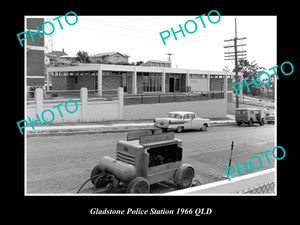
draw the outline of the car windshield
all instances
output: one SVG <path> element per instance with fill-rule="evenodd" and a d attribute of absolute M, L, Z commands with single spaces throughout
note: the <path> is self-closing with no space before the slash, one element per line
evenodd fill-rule
<path fill-rule="evenodd" d="M 182 119 L 182 115 L 175 113 L 169 113 L 168 116 L 168 118 L 171 118 Z"/>

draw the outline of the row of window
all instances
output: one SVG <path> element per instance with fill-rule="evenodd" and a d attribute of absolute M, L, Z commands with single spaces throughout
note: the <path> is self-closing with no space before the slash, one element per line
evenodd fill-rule
<path fill-rule="evenodd" d="M 69 72 L 63 71 L 61 72 L 49 72 L 49 75 L 52 76 L 96 76 L 98 75 L 98 71 L 71 71 Z M 102 74 L 104 76 L 123 76 L 130 75 L 130 74 L 126 72 L 110 71 L 103 71 Z M 190 74 L 190 78 L 194 79 L 201 78 L 208 78 L 208 75 L 200 74 Z M 149 76 L 149 75 L 152 76 L 161 76 L 161 73 L 145 73 L 138 72 L 137 75 L 138 76 Z M 178 78 L 182 76 L 187 74 L 179 74 L 171 73 L 167 73 L 166 76 L 178 77 Z M 221 79 L 222 79 L 225 77 L 221 75 L 210 75 L 210 78 Z M 235 76 L 228 75 L 227 78 L 229 79 L 233 79 L 234 77 Z M 155 78 L 150 78 L 153 79 Z"/>
<path fill-rule="evenodd" d="M 171 67 L 171 63 L 157 62 L 151 62 L 151 66 L 156 67 L 169 67 L 170 68 Z"/>
<path fill-rule="evenodd" d="M 96 76 L 98 75 L 98 71 L 82 71 L 74 72 L 72 71 L 68 72 L 62 71 L 64 72 L 49 72 L 49 75 L 52 76 Z"/>
<path fill-rule="evenodd" d="M 190 74 L 190 78 L 195 78 L 193 79 L 202 78 L 208 78 L 208 75 L 200 74 Z M 224 76 L 222 75 L 210 75 L 210 78 L 220 79 L 224 79 Z M 232 79 L 235 77 L 232 75 L 227 75 L 227 79 Z"/>

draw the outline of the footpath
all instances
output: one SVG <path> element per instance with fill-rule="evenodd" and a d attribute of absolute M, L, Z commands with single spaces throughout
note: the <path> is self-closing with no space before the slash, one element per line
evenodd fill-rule
<path fill-rule="evenodd" d="M 50 126 L 45 125 L 41 126 L 37 126 L 32 129 L 32 127 L 27 127 L 25 128 L 27 136 L 29 137 L 43 135 L 68 135 L 86 133 L 102 133 L 117 132 L 134 131 L 132 130 L 147 129 L 154 128 L 154 123 L 150 120 L 140 120 L 138 121 L 110 121 L 95 123 L 81 123 L 63 124 L 65 125 L 58 124 L 54 124 Z M 210 126 L 218 126 L 231 125 L 236 123 L 234 119 L 234 115 L 227 114 L 226 118 L 216 119 L 210 119 Z"/>

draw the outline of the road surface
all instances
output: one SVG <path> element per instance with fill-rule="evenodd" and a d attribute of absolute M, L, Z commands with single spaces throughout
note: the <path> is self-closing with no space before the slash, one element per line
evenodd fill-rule
<path fill-rule="evenodd" d="M 84 181 L 89 178 L 91 169 L 95 166 L 102 157 L 106 155 L 115 157 L 116 141 L 126 139 L 127 133 L 103 133 L 101 134 L 89 134 L 31 137 L 27 139 L 27 151 L 25 163 L 27 178 L 27 193 L 50 194 L 71 194 L 75 193 Z M 259 154 L 275 146 L 275 125 L 266 125 L 261 127 L 259 126 L 248 127 L 228 126 L 210 127 L 207 132 L 195 131 L 176 134 L 176 138 L 183 140 L 183 161 L 194 166 L 196 174 L 195 177 L 201 184 L 205 184 L 225 179 L 225 175 L 224 168 L 228 167 L 231 143 L 234 141 L 234 147 L 231 165 L 239 164 L 240 168 L 244 166 L 243 160 L 248 161 L 253 156 L 259 156 L 262 160 L 262 167 L 256 171 L 249 168 L 251 172 L 255 172 L 274 167 L 276 161 L 269 152 L 270 164 L 268 164 L 267 159 L 263 156 Z M 177 189 L 171 182 L 161 184 L 151 185 L 151 193 L 161 193 Z M 92 190 L 89 182 L 83 191 L 88 191 Z M 258 160 L 253 159 L 252 163 L 254 167 L 258 166 Z M 241 170 L 243 175 L 248 174 L 246 169 Z M 237 171 L 232 177 L 240 176 Z"/>

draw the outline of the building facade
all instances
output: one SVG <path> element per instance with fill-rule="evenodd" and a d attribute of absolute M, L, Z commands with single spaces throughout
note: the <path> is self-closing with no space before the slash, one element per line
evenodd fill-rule
<path fill-rule="evenodd" d="M 32 37 L 34 37 L 34 41 L 30 38 L 25 39 L 26 53 L 26 82 L 28 87 L 33 86 L 43 86 L 44 84 L 45 77 L 44 60 L 44 35 L 42 31 L 40 31 L 42 38 L 37 34 Z M 37 31 L 37 27 L 38 25 L 39 29 L 44 22 L 44 18 L 26 18 L 26 24 L 27 30 L 30 29 L 32 33 L 38 32 Z"/>
<path fill-rule="evenodd" d="M 124 87 L 124 91 L 128 94 L 155 93 L 197 92 L 223 92 L 228 91 L 232 92 L 232 80 L 235 73 L 230 72 L 187 69 L 171 68 L 158 67 L 136 66 L 115 65 L 105 64 L 83 64 L 85 65 L 58 67 L 49 67 L 47 70 L 47 79 L 52 85 L 52 90 L 78 90 L 82 87 L 85 87 L 89 90 L 97 90 L 100 96 L 103 90 L 117 89 L 119 87 Z"/>

